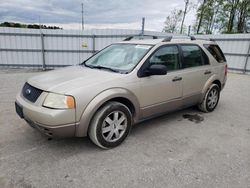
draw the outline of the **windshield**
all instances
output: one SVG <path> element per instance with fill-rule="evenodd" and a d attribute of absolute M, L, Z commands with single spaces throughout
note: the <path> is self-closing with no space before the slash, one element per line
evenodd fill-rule
<path fill-rule="evenodd" d="M 148 45 L 127 44 L 113 44 L 115 45 L 111 45 L 100 52 L 89 59 L 84 63 L 86 67 L 94 68 L 105 69 L 117 72 L 126 73 L 130 72 L 139 62 L 152 46 Z"/>

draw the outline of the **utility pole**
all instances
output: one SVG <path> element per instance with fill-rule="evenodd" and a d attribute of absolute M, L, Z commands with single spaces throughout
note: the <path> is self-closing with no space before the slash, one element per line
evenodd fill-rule
<path fill-rule="evenodd" d="M 185 1 L 185 7 L 184 11 L 181 25 L 180 33 L 181 35 L 183 31 L 183 27 L 185 19 L 187 12 L 187 11 L 189 4 L 189 0 L 185 0 L 184 3 Z"/>
<path fill-rule="evenodd" d="M 83 3 L 81 3 L 82 11 L 81 10 L 82 16 L 82 30 L 84 30 L 84 14 Z"/>
<path fill-rule="evenodd" d="M 143 17 L 142 20 L 142 24 L 141 35 L 141 39 L 145 38 L 144 37 L 144 33 L 145 21 L 145 17 Z"/>
<path fill-rule="evenodd" d="M 190 36 L 191 30 L 191 25 L 189 25 L 188 28 L 188 36 Z"/>

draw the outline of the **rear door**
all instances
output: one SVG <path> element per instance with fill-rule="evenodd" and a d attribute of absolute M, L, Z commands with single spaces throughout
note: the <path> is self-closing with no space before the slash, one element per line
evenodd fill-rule
<path fill-rule="evenodd" d="M 206 82 L 212 74 L 212 70 L 210 65 L 209 64 L 209 60 L 205 53 L 198 45 L 194 44 L 182 44 L 181 43 L 180 48 L 182 52 L 182 67 L 183 73 L 182 71 L 183 83 L 183 97 L 184 101 L 183 105 L 188 106 L 197 103 L 200 99 L 202 90 Z"/>

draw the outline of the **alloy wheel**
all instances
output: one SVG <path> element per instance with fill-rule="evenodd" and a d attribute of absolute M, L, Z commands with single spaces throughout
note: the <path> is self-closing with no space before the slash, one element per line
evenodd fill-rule
<path fill-rule="evenodd" d="M 213 109 L 216 105 L 218 101 L 219 97 L 218 95 L 219 93 L 214 87 L 209 93 L 208 95 L 207 104 L 210 109 Z"/>
<path fill-rule="evenodd" d="M 102 124 L 102 135 L 104 139 L 108 142 L 114 142 L 120 139 L 124 134 L 126 130 L 127 126 L 127 118 L 125 114 L 121 111 L 114 111 L 107 115 Z"/>

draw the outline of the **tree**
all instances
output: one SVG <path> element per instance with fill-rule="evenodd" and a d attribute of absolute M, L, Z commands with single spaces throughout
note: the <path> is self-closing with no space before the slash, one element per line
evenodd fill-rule
<path fill-rule="evenodd" d="M 246 28 L 246 22 L 248 17 L 250 17 L 250 1 L 248 0 L 242 0 L 239 4 L 238 12 L 238 16 L 237 31 L 238 33 L 242 33 L 247 31 Z"/>
<path fill-rule="evenodd" d="M 229 0 L 227 1 L 228 5 L 230 14 L 229 15 L 229 20 L 227 26 L 227 32 L 229 33 L 233 32 L 234 21 L 238 5 L 239 5 L 239 0 Z"/>
<path fill-rule="evenodd" d="M 228 1 L 222 0 L 200 0 L 196 13 L 196 22 L 194 27 L 197 34 L 199 33 L 206 34 L 211 34 L 215 32 L 218 33 L 241 33 L 248 32 L 247 27 L 248 23 L 250 23 L 250 0 L 226 0 Z"/>
<path fill-rule="evenodd" d="M 197 14 L 197 18 L 199 19 L 197 29 L 197 35 L 200 31 L 200 30 L 203 18 L 205 7 L 207 0 L 203 0 L 203 2 L 198 9 Z"/>
<path fill-rule="evenodd" d="M 198 8 L 196 18 L 198 25 L 196 29 L 196 33 L 212 34 L 214 31 L 219 32 L 222 30 L 225 30 L 225 25 L 227 15 L 225 13 L 224 7 L 225 1 L 221 0 L 204 0 L 200 5 Z"/>
<path fill-rule="evenodd" d="M 181 24 L 180 33 L 181 35 L 183 32 L 183 27 L 185 19 L 188 9 L 189 4 L 189 0 L 184 0 L 185 4 L 184 13 L 183 11 L 183 16 Z"/>
<path fill-rule="evenodd" d="M 180 27 L 177 25 L 179 25 L 182 18 L 183 12 L 184 11 L 180 10 L 175 9 L 169 13 L 171 14 L 166 17 L 166 21 L 164 23 L 165 25 L 163 29 L 163 32 L 173 33 L 177 33 Z"/>
<path fill-rule="evenodd" d="M 40 29 L 40 27 L 43 29 L 62 29 L 62 28 L 55 26 L 37 25 L 39 24 L 27 24 L 29 25 L 19 23 L 7 22 L 2 22 L 4 23 L 0 23 L 0 27 L 8 27 L 23 28 L 29 28 L 36 29 Z"/>

